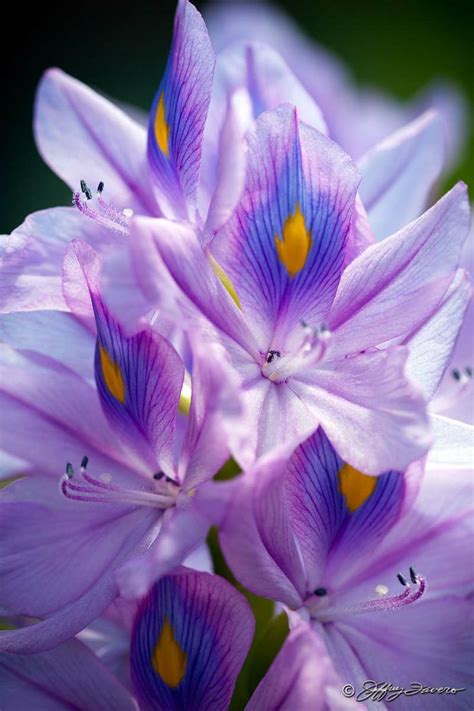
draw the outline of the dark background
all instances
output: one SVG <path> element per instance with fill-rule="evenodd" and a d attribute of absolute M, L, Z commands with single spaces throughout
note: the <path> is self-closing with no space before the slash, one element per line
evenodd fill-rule
<path fill-rule="evenodd" d="M 43 164 L 36 151 L 32 137 L 31 120 L 35 88 L 44 68 L 58 66 L 84 82 L 119 100 L 148 109 L 159 83 L 170 42 L 175 0 L 99 2 L 67 3 L 8 4 L 9 20 L 5 23 L 6 7 L 3 16 L 4 41 L 11 41 L 11 48 L 3 62 L 2 82 L 4 127 L 2 141 L 1 231 L 7 232 L 20 223 L 29 212 L 56 204 L 69 204 L 70 192 Z M 281 0 L 276 3 L 294 17 L 306 33 L 338 54 L 347 63 L 357 83 L 374 85 L 401 98 L 408 98 L 435 76 L 448 78 L 463 90 L 471 105 L 474 98 L 474 83 L 472 77 L 472 4 L 462 0 Z M 459 177 L 474 184 L 474 149 L 470 138 L 458 169 L 448 178 L 446 186 Z M 197 1 L 196 6 L 202 11 L 206 3 Z"/>

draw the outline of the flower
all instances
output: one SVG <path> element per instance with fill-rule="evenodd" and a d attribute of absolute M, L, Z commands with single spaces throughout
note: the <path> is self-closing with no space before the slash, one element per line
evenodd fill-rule
<path fill-rule="evenodd" d="M 226 559 L 239 580 L 255 593 L 273 598 L 298 611 L 322 637 L 340 678 L 361 690 L 365 680 L 387 681 L 407 689 L 414 680 L 425 685 L 463 688 L 471 681 L 472 640 L 465 624 L 472 593 L 471 547 L 470 543 L 473 506 L 472 479 L 469 468 L 455 470 L 429 463 L 424 472 L 422 462 L 415 463 L 404 473 L 389 471 L 377 478 L 365 476 L 340 459 L 321 429 L 298 448 L 289 459 L 280 456 L 261 461 L 243 483 L 221 528 L 220 539 Z M 442 697 L 428 703 L 444 709 Z M 467 696 L 460 703 L 470 704 Z"/>
<path fill-rule="evenodd" d="M 468 111 L 464 97 L 454 86 L 446 82 L 438 82 L 426 88 L 405 106 L 381 92 L 367 87 L 360 89 L 354 86 L 347 68 L 340 59 L 324 48 L 309 40 L 291 20 L 271 4 L 261 0 L 257 3 L 221 2 L 211 2 L 205 15 L 213 44 L 219 56 L 238 42 L 264 42 L 278 51 L 298 79 L 320 107 L 329 128 L 329 135 L 353 157 L 358 159 L 373 146 L 417 117 L 424 111 L 430 108 L 436 109 L 442 117 L 444 140 L 448 169 L 457 161 L 466 138 L 466 118 Z"/>
<path fill-rule="evenodd" d="M 183 362 L 167 340 L 148 327 L 129 337 L 102 302 L 98 279 L 99 259 L 86 243 L 72 243 L 68 258 L 76 263 L 76 298 L 80 289 L 80 273 L 94 316 L 97 337 L 70 315 L 50 313 L 39 326 L 46 329 L 46 344 L 39 335 L 36 314 L 15 314 L 10 317 L 10 329 L 17 333 L 27 329 L 27 340 L 16 350 L 4 346 L 2 357 L 2 397 L 9 416 L 2 436 L 4 450 L 17 463 L 17 471 L 27 475 L 1 491 L 1 537 L 2 605 L 11 613 L 46 619 L 32 626 L 2 634 L 0 647 L 8 652 L 39 651 L 53 647 L 81 629 L 104 610 L 117 594 L 117 573 L 127 564 L 124 586 L 131 595 L 143 594 L 156 578 L 183 561 L 203 541 L 212 522 L 217 522 L 226 504 L 226 485 L 209 481 L 228 457 L 227 437 L 239 436 L 239 401 L 220 352 L 192 344 L 192 394 L 188 418 L 176 424 L 184 371 Z M 63 362 L 61 350 L 74 353 L 77 344 L 81 357 Z M 75 463 L 67 465 L 58 490 L 58 477 L 67 460 Z M 89 381 L 95 377 L 96 389 Z"/>
<path fill-rule="evenodd" d="M 461 249 L 468 229 L 469 211 L 464 188 L 460 183 L 420 218 L 379 244 L 373 244 L 353 259 L 359 223 L 355 217 L 358 172 L 346 153 L 320 133 L 299 122 L 294 108 L 282 107 L 257 118 L 255 133 L 249 136 L 247 179 L 243 195 L 233 216 L 204 251 L 194 230 L 184 223 L 138 218 L 132 222 L 130 248 L 139 283 L 145 284 L 151 306 L 169 307 L 171 284 L 162 289 L 157 274 L 164 274 L 163 263 L 175 282 L 175 317 L 193 319 L 190 303 L 212 324 L 217 339 L 225 345 L 241 378 L 247 405 L 249 445 L 245 464 L 282 441 L 299 443 L 321 424 L 342 457 L 367 474 L 377 474 L 389 467 L 403 469 L 429 446 L 423 400 L 403 375 L 408 348 L 402 345 L 435 314 L 455 276 Z M 225 277 L 215 275 L 214 263 L 218 263 Z M 367 432 L 376 432 L 378 437 L 368 440 Z"/>
<path fill-rule="evenodd" d="M 0 654 L 0 677 L 5 683 L 1 688 L 10 689 L 14 685 L 17 705 L 27 702 L 44 702 L 52 695 L 60 698 L 62 702 L 101 709 L 109 708 L 112 699 L 118 709 L 200 709 L 211 708 L 220 711 L 228 709 L 237 678 L 250 646 L 254 632 L 254 619 L 247 601 L 233 586 L 218 576 L 181 567 L 160 580 L 139 603 L 127 608 L 117 599 L 113 613 L 125 642 L 118 641 L 118 634 L 103 624 L 99 647 L 93 631 L 86 631 L 80 636 L 97 649 L 97 657 L 76 639 L 61 645 L 51 652 L 26 656 Z M 340 684 L 321 641 L 305 622 L 301 621 L 289 633 L 277 655 L 245 706 L 248 711 L 265 708 L 333 710 L 357 708 L 343 699 Z M 120 653 L 120 682 L 109 670 L 115 649 L 114 667 Z M 26 683 L 22 686 L 17 685 L 15 675 L 19 670 Z M 125 663 L 131 673 L 131 684 L 126 682 Z M 106 618 L 94 622 L 96 630 Z"/>

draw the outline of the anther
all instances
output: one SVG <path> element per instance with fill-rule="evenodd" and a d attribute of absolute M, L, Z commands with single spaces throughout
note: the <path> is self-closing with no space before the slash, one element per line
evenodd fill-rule
<path fill-rule="evenodd" d="M 164 473 L 162 471 L 156 472 L 158 473 L 153 474 L 153 478 L 156 480 L 160 480 L 164 477 Z"/>
<path fill-rule="evenodd" d="M 458 383 L 461 379 L 462 375 L 459 369 L 458 368 L 454 368 L 451 373 L 454 380 L 458 381 Z"/>
<path fill-rule="evenodd" d="M 465 369 L 465 371 L 466 375 L 470 378 L 472 378 L 473 372 L 473 370 L 471 366 L 467 366 Z"/>
<path fill-rule="evenodd" d="M 408 585 L 407 581 L 402 574 L 398 573 L 397 576 L 398 579 L 401 584 L 401 585 L 406 586 Z"/>
<path fill-rule="evenodd" d="M 81 465 L 81 469 L 86 469 L 88 464 L 89 459 L 87 458 L 89 457 L 85 456 L 82 458 Z"/>
<path fill-rule="evenodd" d="M 318 596 L 319 597 L 323 597 L 327 595 L 327 591 L 326 588 L 322 587 L 321 587 L 314 589 L 314 595 Z"/>
<path fill-rule="evenodd" d="M 97 192 L 100 196 L 101 195 L 104 189 L 104 182 L 102 181 L 98 183 Z"/>
<path fill-rule="evenodd" d="M 68 462 L 66 465 L 66 474 L 69 479 L 71 479 L 74 475 L 74 469 L 71 463 Z"/>
<path fill-rule="evenodd" d="M 92 198 L 92 193 L 86 182 L 83 180 L 81 180 L 80 183 L 82 193 L 86 196 L 87 200 L 91 200 Z"/>
<path fill-rule="evenodd" d="M 410 578 L 413 584 L 417 584 L 418 583 L 418 579 L 415 571 L 413 567 L 411 567 L 409 568 Z"/>
<path fill-rule="evenodd" d="M 277 350 L 269 350 L 266 355 L 266 363 L 272 363 L 275 358 L 275 357 L 280 358 L 281 356 L 281 352 Z"/>

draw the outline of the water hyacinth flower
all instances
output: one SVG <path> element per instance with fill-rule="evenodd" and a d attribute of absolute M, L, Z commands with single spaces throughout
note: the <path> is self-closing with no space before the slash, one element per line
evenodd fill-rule
<path fill-rule="evenodd" d="M 429 464 L 425 472 L 421 462 L 413 464 L 405 473 L 387 472 L 377 478 L 367 477 L 342 461 L 321 429 L 298 448 L 289 459 L 275 457 L 260 462 L 251 476 L 246 477 L 220 532 L 223 551 L 238 579 L 257 594 L 269 596 L 298 611 L 322 637 L 341 679 L 362 691 L 365 680 L 387 681 L 408 689 L 413 681 L 429 686 L 447 686 L 462 689 L 472 684 L 472 639 L 465 625 L 473 589 L 471 541 L 473 514 L 473 486 L 469 467 L 456 471 Z M 456 697 L 453 708 L 468 708 L 472 700 L 467 692 Z M 446 708 L 446 700 L 441 697 L 429 697 L 430 708 Z M 412 698 L 399 698 L 400 708 L 409 708 Z"/>
<path fill-rule="evenodd" d="M 219 56 L 238 42 L 264 42 L 278 51 L 299 80 L 321 109 L 329 129 L 329 135 L 354 158 L 358 159 L 380 141 L 418 117 L 427 109 L 435 109 L 442 116 L 443 130 L 443 141 L 447 162 L 446 168 L 451 168 L 459 158 L 467 133 L 466 119 L 468 112 L 465 100 L 456 87 L 446 82 L 437 82 L 425 88 L 411 101 L 404 105 L 387 95 L 370 87 L 356 88 L 347 68 L 340 59 L 326 49 L 309 40 L 289 17 L 271 3 L 262 0 L 256 3 L 228 1 L 220 2 L 215 0 L 207 6 L 205 17 L 213 44 Z"/>
<path fill-rule="evenodd" d="M 129 594 L 142 594 L 155 579 L 180 563 L 202 543 L 212 522 L 217 522 L 225 504 L 225 486 L 208 482 L 228 457 L 226 421 L 235 436 L 240 427 L 238 397 L 226 369 L 225 358 L 196 344 L 192 351 L 193 388 L 188 418 L 176 424 L 184 371 L 183 363 L 174 348 L 150 327 L 128 337 L 101 300 L 97 256 L 85 243 L 72 243 L 70 254 L 82 276 L 95 317 L 96 336 L 69 316 L 53 313 L 40 324 L 46 328 L 46 338 L 33 330 L 36 314 L 17 314 L 7 318 L 11 341 L 18 339 L 19 349 L 2 346 L 2 406 L 10 413 L 2 432 L 2 448 L 19 462 L 17 472 L 28 475 L 1 491 L 1 604 L 9 613 L 44 619 L 39 624 L 1 634 L 0 647 L 7 651 L 38 651 L 50 648 L 77 632 L 104 610 L 117 594 L 117 573 L 127 563 L 133 563 L 133 573 L 124 576 Z M 75 370 L 73 361 L 66 365 L 58 358 L 66 343 L 70 352 L 84 340 L 89 344 L 88 359 Z M 95 387 L 88 377 L 95 351 Z M 67 462 L 66 473 L 57 481 Z"/>
<path fill-rule="evenodd" d="M 121 607 L 122 615 L 127 618 L 127 647 L 117 650 L 130 669 L 130 684 L 126 680 L 122 663 L 119 678 L 115 679 L 109 670 L 114 641 L 103 634 L 98 645 L 94 643 L 92 634 L 82 633 L 81 638 L 89 638 L 97 649 L 97 657 L 76 640 L 61 645 L 54 651 L 28 656 L 0 654 L 0 674 L 5 682 L 3 689 L 6 710 L 24 708 L 18 704 L 35 701 L 37 705 L 49 702 L 57 683 L 60 708 L 79 702 L 83 708 L 110 708 L 110 702 L 118 709 L 160 710 L 211 709 L 222 711 L 228 709 L 237 678 L 249 649 L 254 632 L 254 617 L 243 595 L 222 578 L 187 568 L 179 568 L 155 584 L 145 598 L 128 610 Z M 245 707 L 248 711 L 265 708 L 339 710 L 355 708 L 342 697 L 339 681 L 321 641 L 305 622 L 300 621 L 290 632 L 273 662 Z M 21 669 L 27 685 L 16 684 L 15 673 Z M 73 652 L 76 654 L 74 673 L 68 677 Z M 108 692 L 109 707 L 103 700 Z M 8 694 L 9 687 L 16 691 L 13 695 Z"/>
<path fill-rule="evenodd" d="M 178 288 L 177 314 L 189 316 L 189 302 L 214 326 L 218 340 L 226 346 L 240 375 L 246 399 L 249 442 L 247 463 L 282 441 L 300 442 L 321 424 L 342 457 L 366 473 L 377 474 L 390 467 L 402 469 L 425 451 L 429 444 L 423 400 L 403 375 L 410 337 L 434 316 L 454 278 L 469 224 L 469 210 L 464 187 L 460 184 L 417 220 L 379 244 L 371 245 L 346 266 L 346 251 L 353 254 L 352 243 L 357 240 L 356 197 L 359 177 L 355 165 L 339 147 L 315 130 L 298 121 L 296 110 L 285 106 L 257 118 L 256 132 L 249 136 L 247 183 L 235 213 L 204 252 L 191 226 L 143 218 L 133 220 L 130 247 L 139 278 L 153 307 L 169 302 L 169 282 L 163 291 L 155 274 L 163 273 L 163 262 Z M 216 260 L 224 272 L 224 286 L 214 272 L 212 260 Z M 376 430 L 377 438 L 366 436 Z"/>

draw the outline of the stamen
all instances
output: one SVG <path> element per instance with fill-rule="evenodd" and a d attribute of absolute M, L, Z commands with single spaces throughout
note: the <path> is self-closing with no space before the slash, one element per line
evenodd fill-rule
<path fill-rule="evenodd" d="M 275 358 L 280 358 L 281 356 L 281 352 L 277 350 L 269 350 L 266 355 L 266 363 L 272 363 Z"/>
<path fill-rule="evenodd" d="M 286 354 L 282 355 L 280 350 L 272 349 L 268 351 L 265 356 L 265 361 L 262 366 L 262 374 L 266 377 L 274 382 L 286 382 L 291 376 L 304 369 L 322 360 L 327 350 L 331 335 L 326 325 L 322 324 L 319 328 L 313 328 L 303 321 L 301 323 L 302 329 L 300 333 L 300 341 L 294 349 Z"/>
<path fill-rule="evenodd" d="M 327 622 L 350 616 L 385 611 L 394 611 L 406 605 L 414 603 L 421 598 L 425 591 L 426 585 L 424 578 L 416 574 L 414 569 L 410 567 L 410 579 L 414 587 L 408 583 L 403 575 L 399 574 L 396 576 L 404 589 L 400 594 L 388 596 L 388 588 L 383 585 L 376 586 L 376 592 L 379 598 L 344 607 L 335 605 L 331 605 L 325 608 L 319 608 L 313 605 L 310 611 L 313 617 L 321 622 Z"/>
<path fill-rule="evenodd" d="M 84 457 L 82 461 L 79 475 L 73 479 L 74 469 L 69 462 L 66 467 L 66 473 L 62 478 L 60 484 L 61 491 L 66 498 L 78 501 L 84 501 L 92 503 L 112 503 L 139 506 L 147 506 L 166 509 L 175 505 L 180 488 L 179 483 L 159 472 L 160 477 L 154 476 L 154 480 L 164 480 L 159 488 L 148 489 L 136 488 L 123 484 L 113 483 L 112 479 L 103 477 L 97 479 L 87 472 L 88 457 Z"/>
<path fill-rule="evenodd" d="M 132 216 L 133 210 L 127 209 L 120 211 L 114 206 L 103 199 L 102 195 L 104 188 L 104 184 L 101 180 L 97 188 L 96 195 L 96 199 L 99 209 L 92 208 L 89 204 L 93 199 L 93 195 L 85 180 L 80 181 L 81 192 L 77 192 L 73 193 L 73 204 L 85 215 L 107 229 L 122 236 L 128 236 L 128 222 L 126 218 Z"/>
<path fill-rule="evenodd" d="M 314 590 L 314 595 L 316 595 L 318 597 L 323 597 L 327 595 L 327 591 L 326 588 L 322 587 L 320 587 Z"/>

